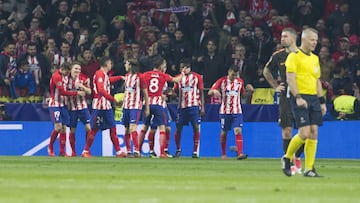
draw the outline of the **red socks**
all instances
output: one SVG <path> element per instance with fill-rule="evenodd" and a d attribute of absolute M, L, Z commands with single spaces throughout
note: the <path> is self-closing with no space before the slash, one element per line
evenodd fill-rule
<path fill-rule="evenodd" d="M 61 132 L 63 133 L 60 133 L 59 137 L 60 145 L 60 154 L 65 154 L 66 137 L 66 133 L 65 132 Z"/>
<path fill-rule="evenodd" d="M 71 133 L 71 131 L 69 135 L 69 140 L 72 151 L 72 154 L 75 155 L 76 153 L 75 145 L 76 141 L 75 138 L 75 133 Z"/>
<path fill-rule="evenodd" d="M 220 137 L 220 141 L 221 145 L 222 155 L 226 155 L 226 144 L 227 136 L 225 134 L 221 134 Z"/>
<path fill-rule="evenodd" d="M 235 135 L 236 143 L 237 147 L 238 155 L 242 154 L 243 150 L 243 141 L 242 134 L 237 134 Z"/>
<path fill-rule="evenodd" d="M 193 136 L 194 141 L 193 139 L 194 143 L 194 147 L 193 152 L 197 152 L 198 150 L 199 141 L 200 137 L 200 132 L 198 131 L 196 132 L 194 132 L 194 138 Z"/>
<path fill-rule="evenodd" d="M 110 137 L 113 144 L 116 152 L 120 151 L 119 139 L 118 138 L 116 131 L 116 127 L 114 127 L 110 129 Z"/>
<path fill-rule="evenodd" d="M 139 152 L 140 148 L 139 150 L 139 140 L 137 131 L 133 131 L 132 133 L 131 131 L 131 137 L 133 142 L 134 148 L 134 150 Z"/>
<path fill-rule="evenodd" d="M 154 151 L 154 140 L 155 132 L 150 131 L 148 135 L 148 142 L 150 151 Z"/>

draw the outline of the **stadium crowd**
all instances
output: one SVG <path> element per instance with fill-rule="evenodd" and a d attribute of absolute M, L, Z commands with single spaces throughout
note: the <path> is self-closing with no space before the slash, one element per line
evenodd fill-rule
<path fill-rule="evenodd" d="M 273 52 L 280 48 L 280 35 L 283 28 L 294 27 L 300 35 L 302 28 L 313 27 L 319 31 L 319 42 L 315 52 L 319 55 L 321 66 L 321 79 L 326 95 L 327 103 L 332 103 L 336 96 L 344 94 L 344 87 L 352 87 L 351 95 L 359 98 L 360 74 L 359 37 L 360 26 L 359 1 L 353 0 L 200 0 L 193 1 L 187 0 L 124 0 L 120 1 L 110 0 L 44 0 L 28 1 L 24 0 L 10 1 L 0 0 L 0 39 L 2 51 L 0 57 L 0 102 L 40 102 L 49 96 L 49 81 L 53 72 L 64 62 L 81 61 L 82 73 L 91 79 L 100 67 L 98 60 L 104 56 L 109 56 L 114 62 L 114 68 L 109 75 L 125 75 L 124 61 L 135 58 L 140 64 L 140 72 L 152 70 L 152 58 L 160 54 L 167 62 L 167 73 L 174 76 L 180 73 L 180 60 L 191 58 L 192 69 L 203 77 L 205 90 L 208 90 L 217 79 L 227 74 L 227 70 L 232 64 L 238 67 L 240 77 L 245 81 L 246 91 L 252 92 L 257 88 L 270 88 L 263 75 L 263 68 Z M 122 82 L 112 85 L 112 93 L 122 92 Z M 209 103 L 220 103 L 217 97 L 208 97 L 204 100 Z M 242 102 L 251 104 L 251 93 L 249 97 Z M 272 73 L 276 79 L 278 73 Z"/>

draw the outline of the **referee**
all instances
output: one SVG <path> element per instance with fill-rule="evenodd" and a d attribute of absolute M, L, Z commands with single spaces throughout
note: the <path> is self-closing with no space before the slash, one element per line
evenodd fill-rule
<path fill-rule="evenodd" d="M 299 129 L 298 134 L 291 140 L 286 153 L 281 159 L 282 163 L 282 169 L 285 175 L 291 176 L 290 164 L 293 154 L 305 143 L 304 149 L 305 157 L 305 166 L 304 177 L 321 177 L 316 171 L 314 167 L 318 138 L 318 127 L 322 125 L 322 118 L 326 111 L 325 99 L 322 96 L 322 88 L 320 80 L 320 65 L 318 56 L 311 52 L 314 50 L 318 42 L 318 32 L 312 28 L 307 28 L 303 30 L 301 37 L 301 44 L 297 52 L 293 52 L 289 54 L 285 63 L 286 67 L 286 75 L 288 84 L 292 95 L 290 103 L 294 114 L 295 123 Z"/>

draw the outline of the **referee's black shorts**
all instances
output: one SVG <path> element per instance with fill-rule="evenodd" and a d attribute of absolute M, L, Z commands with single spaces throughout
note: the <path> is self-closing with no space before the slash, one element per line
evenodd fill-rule
<path fill-rule="evenodd" d="M 316 125 L 321 126 L 323 122 L 323 117 L 321 111 L 320 103 L 318 98 L 317 95 L 305 95 L 301 94 L 302 98 L 306 100 L 307 102 L 308 107 L 306 108 L 297 106 L 296 103 L 295 97 L 292 96 L 290 99 L 290 104 L 294 113 L 294 117 L 296 125 L 299 128 L 305 126 L 312 125 Z"/>

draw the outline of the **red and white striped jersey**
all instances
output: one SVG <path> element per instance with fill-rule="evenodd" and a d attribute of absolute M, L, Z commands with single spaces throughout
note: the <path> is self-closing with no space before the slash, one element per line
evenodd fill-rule
<path fill-rule="evenodd" d="M 96 71 L 93 80 L 93 86 L 94 96 L 92 104 L 92 109 L 105 110 L 107 110 L 112 109 L 111 102 L 112 101 L 114 101 L 114 99 L 110 94 L 110 81 L 109 77 L 106 72 L 102 69 L 98 69 L 100 70 Z"/>
<path fill-rule="evenodd" d="M 143 72 L 143 77 L 146 83 L 149 96 L 149 105 L 162 105 L 163 103 L 162 94 L 166 81 L 171 81 L 173 77 L 169 75 L 158 70 L 154 70 L 152 71 L 148 71 L 144 73 Z"/>
<path fill-rule="evenodd" d="M 178 88 L 179 92 L 179 101 L 178 108 L 185 108 L 195 106 L 200 106 L 201 103 L 200 98 L 199 91 L 204 89 L 203 79 L 202 79 L 201 75 L 198 74 L 194 72 L 189 73 L 191 74 L 185 75 L 184 75 L 180 81 L 174 85 L 174 89 L 177 90 Z"/>
<path fill-rule="evenodd" d="M 75 96 L 77 95 L 77 91 L 67 91 L 66 89 L 66 85 L 68 82 L 68 77 L 61 74 L 59 70 L 58 70 L 54 72 L 50 81 L 50 94 L 49 107 L 62 107 L 66 105 L 66 96 Z"/>
<path fill-rule="evenodd" d="M 58 54 L 56 54 L 54 55 L 52 63 L 54 64 L 55 68 L 58 68 L 56 69 L 60 68 L 61 64 L 65 62 L 73 63 L 72 62 L 76 59 L 72 56 L 65 57 L 60 53 Z"/>
<path fill-rule="evenodd" d="M 71 96 L 67 97 L 68 101 L 67 103 L 68 107 L 69 110 L 73 111 L 80 110 L 88 108 L 85 96 L 75 95 L 77 96 Z M 89 87 L 87 80 L 89 80 L 89 78 L 85 75 L 81 73 L 80 73 L 79 77 L 75 78 L 69 77 L 69 80 L 67 86 L 67 90 L 72 91 L 79 91 L 80 89 L 74 84 L 79 83 L 80 83 L 87 87 Z"/>
<path fill-rule="evenodd" d="M 215 82 L 211 88 L 212 90 L 215 89 L 220 90 L 221 96 L 221 104 L 219 112 L 221 114 L 238 114 L 242 113 L 240 98 L 244 91 L 244 82 L 240 77 L 236 77 L 232 82 L 228 77 L 229 76 L 225 76 L 220 78 Z"/>
<path fill-rule="evenodd" d="M 141 93 L 142 89 L 146 89 L 146 83 L 143 78 L 141 73 L 134 74 L 128 73 L 125 76 L 125 80 L 124 85 L 125 83 L 125 88 L 123 106 L 124 109 L 142 109 L 143 100 L 142 97 Z"/>

